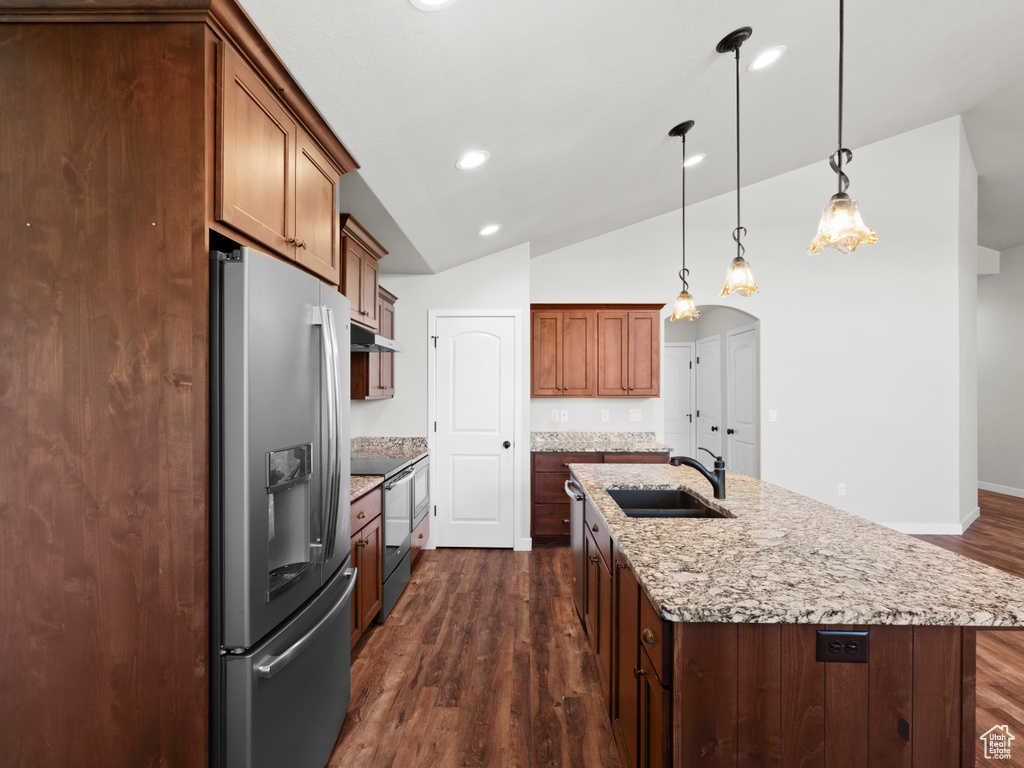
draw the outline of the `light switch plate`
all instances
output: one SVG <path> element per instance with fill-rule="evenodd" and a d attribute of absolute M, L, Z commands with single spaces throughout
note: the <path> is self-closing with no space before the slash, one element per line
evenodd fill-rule
<path fill-rule="evenodd" d="M 610 415 L 608 409 L 601 409 L 601 421 L 605 421 L 605 422 L 609 421 Z"/>
<path fill-rule="evenodd" d="M 563 422 L 568 422 L 569 418 L 568 410 L 562 409 L 560 412 L 560 420 Z"/>
<path fill-rule="evenodd" d="M 846 483 L 838 483 L 838 487 L 837 492 L 839 496 L 846 496 Z"/>
<path fill-rule="evenodd" d="M 642 421 L 642 409 L 629 409 L 629 421 Z"/>
<path fill-rule="evenodd" d="M 777 422 L 778 416 L 776 409 L 769 409 L 769 422 Z"/>

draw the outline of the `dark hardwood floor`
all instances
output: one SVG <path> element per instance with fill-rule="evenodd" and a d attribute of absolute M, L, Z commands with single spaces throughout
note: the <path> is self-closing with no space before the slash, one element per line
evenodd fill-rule
<path fill-rule="evenodd" d="M 329 765 L 333 768 L 502 767 L 580 766 L 618 768 L 619 762 L 594 662 L 573 606 L 567 547 L 545 547 L 527 553 L 502 550 L 436 550 L 423 553 L 405 593 L 386 624 L 374 627 L 361 641 L 353 667 L 353 701 Z M 977 735 L 1005 723 L 1019 740 L 1012 761 L 998 761 L 1003 766 L 1024 766 L 1024 632 L 985 630 L 978 632 Z M 981 491 L 981 516 L 963 536 L 926 536 L 918 537 L 1024 578 L 1024 500 Z M 981 740 L 976 742 L 977 766 L 988 765 Z"/>
<path fill-rule="evenodd" d="M 567 547 L 523 551 L 453 549 L 424 551 L 403 597 L 384 626 L 375 626 L 358 647 L 353 667 L 352 703 L 329 766 L 361 768 L 478 766 L 482 768 L 560 766 L 620 766 L 593 659 L 572 603 Z"/>
<path fill-rule="evenodd" d="M 996 761 L 1001 766 L 1024 766 L 1024 631 L 978 630 L 977 671 L 976 730 L 979 737 L 995 725 L 1007 725 L 1016 739 L 1012 746 L 1013 759 Z M 924 540 L 1024 578 L 1024 499 L 979 490 L 980 518 L 961 536 L 919 536 Z M 983 756 L 984 745 L 979 739 L 976 743 L 976 766 L 994 764 Z"/>

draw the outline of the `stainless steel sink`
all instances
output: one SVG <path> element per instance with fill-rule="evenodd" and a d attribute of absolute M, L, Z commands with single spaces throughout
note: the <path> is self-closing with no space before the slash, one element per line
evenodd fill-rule
<path fill-rule="evenodd" d="M 711 508 L 684 489 L 606 489 L 609 495 L 628 517 L 651 518 L 727 518 L 732 516 Z"/>

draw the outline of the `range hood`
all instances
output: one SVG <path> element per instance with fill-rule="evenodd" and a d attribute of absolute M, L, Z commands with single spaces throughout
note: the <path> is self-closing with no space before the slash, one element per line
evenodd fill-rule
<path fill-rule="evenodd" d="M 351 351 L 371 353 L 380 352 L 402 352 L 401 347 L 393 340 L 375 333 L 371 330 L 352 323 L 351 327 Z"/>

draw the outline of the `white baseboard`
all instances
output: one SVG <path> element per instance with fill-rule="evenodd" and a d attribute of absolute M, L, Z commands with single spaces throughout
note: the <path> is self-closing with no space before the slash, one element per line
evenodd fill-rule
<path fill-rule="evenodd" d="M 1024 489 L 1020 489 L 996 484 L 981 482 L 979 481 L 978 485 L 979 489 L 1020 498 L 1024 498 Z"/>
<path fill-rule="evenodd" d="M 958 524 L 936 524 L 886 523 L 885 525 L 899 532 L 914 535 L 962 535 L 980 515 L 980 508 L 976 507 Z"/>
<path fill-rule="evenodd" d="M 513 547 L 514 551 L 532 551 L 532 538 L 527 537 L 519 539 L 515 542 Z"/>

